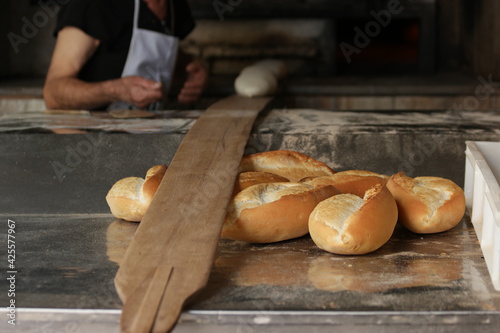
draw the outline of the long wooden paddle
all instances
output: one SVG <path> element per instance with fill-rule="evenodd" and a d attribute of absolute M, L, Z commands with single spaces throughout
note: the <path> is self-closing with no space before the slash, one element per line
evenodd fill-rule
<path fill-rule="evenodd" d="M 219 237 L 241 158 L 253 124 L 259 112 L 267 106 L 271 98 L 247 98 L 236 96 L 231 96 L 214 104 L 203 113 L 186 135 L 179 147 L 150 206 L 138 228 L 115 277 L 115 286 L 123 304 L 121 323 L 122 332 L 168 332 L 174 327 L 186 301 L 206 285 L 214 261 Z"/>

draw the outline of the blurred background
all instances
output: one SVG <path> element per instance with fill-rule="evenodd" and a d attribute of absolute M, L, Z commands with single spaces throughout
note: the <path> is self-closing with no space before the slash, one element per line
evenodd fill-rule
<path fill-rule="evenodd" d="M 500 24 L 497 19 L 500 9 L 500 2 L 492 0 L 298 0 L 188 0 L 197 22 L 197 27 L 181 45 L 185 51 L 204 60 L 211 73 L 211 83 L 199 107 L 203 107 L 214 99 L 232 93 L 232 83 L 241 68 L 263 58 L 277 58 L 286 62 L 289 72 L 288 79 L 283 84 L 281 95 L 289 107 L 309 107 L 323 109 L 452 109 L 456 101 L 463 101 L 465 96 L 474 95 L 476 86 L 483 84 L 478 75 L 490 82 L 500 79 L 499 53 L 500 49 Z M 3 0 L 0 5 L 0 107 L 23 110 L 42 107 L 41 90 L 55 41 L 52 35 L 55 23 L 56 4 L 65 4 L 68 0 Z M 482 109 L 497 109 L 500 105 L 494 92 L 468 108 Z"/>

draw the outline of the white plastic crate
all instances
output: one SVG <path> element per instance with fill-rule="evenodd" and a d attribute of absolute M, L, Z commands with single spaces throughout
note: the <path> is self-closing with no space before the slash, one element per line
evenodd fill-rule
<path fill-rule="evenodd" d="M 493 284 L 496 290 L 500 290 L 500 188 L 499 184 L 500 178 L 500 142 L 484 142 L 466 141 L 466 157 L 465 180 L 464 188 L 468 210 L 482 250 Z"/>

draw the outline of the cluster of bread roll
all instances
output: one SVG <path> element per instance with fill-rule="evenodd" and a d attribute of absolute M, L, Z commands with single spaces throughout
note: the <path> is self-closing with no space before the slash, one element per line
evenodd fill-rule
<path fill-rule="evenodd" d="M 249 97 L 268 96 L 274 94 L 277 89 L 279 81 L 285 77 L 287 70 L 283 61 L 272 59 L 267 59 L 255 63 L 242 69 L 239 75 L 234 82 L 234 86 L 237 93 L 242 96 Z"/>
<path fill-rule="evenodd" d="M 465 212 L 465 197 L 462 189 L 450 180 L 438 177 L 407 177 L 402 172 L 389 176 L 363 170 L 352 170 L 336 172 L 325 164 L 301 153 L 287 150 L 279 150 L 243 156 L 221 235 L 223 238 L 256 243 L 268 243 L 288 240 L 309 234 L 316 245 L 323 250 L 338 254 L 364 254 L 372 252 L 383 246 L 391 237 L 398 221 L 404 227 L 415 233 L 436 233 L 449 230 L 459 223 Z M 117 217 L 137 222 L 146 209 L 167 167 L 153 167 L 146 179 L 127 178 L 116 183 L 106 198 L 113 214 Z"/>

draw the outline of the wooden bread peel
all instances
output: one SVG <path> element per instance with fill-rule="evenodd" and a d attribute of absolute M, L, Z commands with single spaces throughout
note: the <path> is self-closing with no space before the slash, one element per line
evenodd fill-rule
<path fill-rule="evenodd" d="M 121 318 L 121 332 L 169 332 L 174 326 L 186 301 L 206 285 L 215 257 L 219 237 L 241 158 L 253 124 L 259 112 L 265 108 L 272 99 L 267 97 L 253 98 L 240 97 L 235 95 L 219 101 L 207 109 L 188 132 L 179 147 L 148 210 L 138 228 L 115 277 L 115 286 L 124 305 Z"/>

